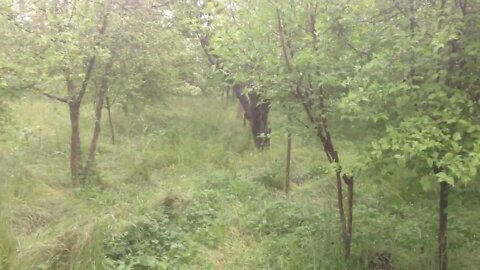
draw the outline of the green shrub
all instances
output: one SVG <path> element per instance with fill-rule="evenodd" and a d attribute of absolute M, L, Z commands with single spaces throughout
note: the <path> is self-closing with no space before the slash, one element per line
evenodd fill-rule
<path fill-rule="evenodd" d="M 246 225 L 248 231 L 253 232 L 260 241 L 260 247 L 253 255 L 256 261 L 260 261 L 263 266 L 268 266 L 267 269 L 339 269 L 344 268 L 344 264 L 341 244 L 338 240 L 340 235 L 333 213 L 324 212 L 316 213 L 312 207 L 297 206 L 287 201 L 281 200 L 268 203 L 259 211 L 251 215 Z"/>
<path fill-rule="evenodd" d="M 107 268 L 116 269 L 133 269 L 137 270 L 146 269 L 170 269 L 188 265 L 188 263 L 195 254 L 195 248 L 193 244 L 183 232 L 170 223 L 166 215 L 156 212 L 151 215 L 143 216 L 141 220 L 128 228 L 125 232 L 106 241 L 105 245 L 107 261 Z"/>
<path fill-rule="evenodd" d="M 201 193 L 199 197 L 195 201 L 190 204 L 183 214 L 179 223 L 183 230 L 190 235 L 191 235 L 192 239 L 200 243 L 209 247 L 214 247 L 223 240 L 225 232 L 225 226 L 224 224 L 218 215 L 221 204 L 218 197 L 218 192 L 210 191 L 211 192 L 206 191 Z"/>

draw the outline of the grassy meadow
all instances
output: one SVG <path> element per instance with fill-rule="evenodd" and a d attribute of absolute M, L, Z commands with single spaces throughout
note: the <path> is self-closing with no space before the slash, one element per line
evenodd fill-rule
<path fill-rule="evenodd" d="M 293 137 L 292 172 L 292 191 L 288 198 L 283 191 L 286 136 L 280 127 L 285 118 L 274 107 L 270 123 L 273 130 L 271 148 L 263 152 L 254 152 L 249 130 L 236 115 L 234 100 L 226 105 L 224 100 L 204 97 L 166 97 L 164 103 L 144 108 L 142 112 L 126 114 L 118 106 L 112 109 L 117 141 L 112 145 L 105 113 L 98 151 L 96 170 L 84 188 L 72 188 L 68 165 L 70 131 L 67 106 L 50 100 L 28 97 L 11 104 L 13 124 L 0 138 L 0 216 L 0 268 L 16 270 L 37 269 L 345 269 L 338 222 L 335 182 L 321 145 L 315 137 L 298 135 Z M 393 265 L 393 269 L 437 269 L 437 196 L 434 192 L 426 193 L 410 179 L 408 169 L 399 169 L 398 174 L 380 183 L 367 171 L 357 175 L 351 269 L 388 269 L 383 264 Z M 459 186 L 451 192 L 449 211 L 449 269 L 480 269 L 480 188 L 465 191 Z M 83 153 L 86 153 L 94 120 L 92 104 L 85 103 L 81 121 Z M 361 158 L 355 146 L 355 138 L 337 142 L 344 163 Z"/>

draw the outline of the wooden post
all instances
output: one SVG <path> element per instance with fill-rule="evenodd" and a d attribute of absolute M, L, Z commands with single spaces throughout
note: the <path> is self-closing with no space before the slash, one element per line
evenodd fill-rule
<path fill-rule="evenodd" d="M 438 237 L 439 245 L 439 270 L 448 270 L 447 242 L 447 215 L 446 210 L 448 206 L 448 202 L 449 184 L 444 181 L 440 182 L 439 206 L 439 233 Z"/>
<path fill-rule="evenodd" d="M 291 157 L 291 153 L 292 139 L 291 134 L 292 133 L 288 132 L 287 137 L 287 146 L 286 165 L 285 184 L 285 192 L 287 196 L 289 195 L 290 187 L 290 173 Z"/>

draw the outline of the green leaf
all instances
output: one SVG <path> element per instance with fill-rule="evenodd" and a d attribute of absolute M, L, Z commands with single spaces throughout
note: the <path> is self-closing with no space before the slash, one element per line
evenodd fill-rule
<path fill-rule="evenodd" d="M 436 174 L 436 175 L 438 182 L 446 182 L 453 186 L 454 186 L 455 183 L 454 178 L 448 175 L 444 172 L 440 172 Z"/>
<path fill-rule="evenodd" d="M 433 189 L 433 182 L 431 178 L 427 176 L 428 177 L 423 177 L 420 181 L 420 183 L 424 191 L 429 191 Z"/>
<path fill-rule="evenodd" d="M 457 141 L 461 140 L 461 134 L 459 132 L 455 132 L 453 135 L 453 140 Z"/>

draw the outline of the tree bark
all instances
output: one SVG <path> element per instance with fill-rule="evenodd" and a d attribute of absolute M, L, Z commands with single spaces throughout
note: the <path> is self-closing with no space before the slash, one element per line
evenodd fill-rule
<path fill-rule="evenodd" d="M 85 177 L 89 173 L 91 169 L 95 162 L 96 152 L 99 137 L 101 130 L 101 124 L 102 112 L 106 95 L 108 91 L 109 85 L 108 81 L 111 68 L 112 64 L 108 63 L 105 68 L 105 73 L 102 78 L 100 91 L 98 94 L 95 110 L 95 120 L 94 129 L 91 142 L 90 144 L 88 158 L 85 166 L 84 173 Z"/>
<path fill-rule="evenodd" d="M 268 126 L 268 118 L 270 107 L 270 101 L 267 99 L 262 99 L 258 93 L 252 91 L 247 95 L 243 93 L 243 86 L 239 85 L 235 85 L 233 89 L 242 106 L 244 109 L 246 118 L 247 118 L 250 124 L 251 131 L 255 148 L 259 150 L 263 150 L 269 147 L 270 143 L 270 130 Z"/>
<path fill-rule="evenodd" d="M 93 133 L 91 141 L 89 148 L 89 152 L 87 161 L 85 166 L 84 173 L 87 176 L 95 162 L 96 148 L 97 150 L 98 141 L 101 130 L 101 120 L 105 94 L 104 91 L 101 91 L 98 96 L 97 99 L 95 111 L 95 121 Z"/>
<path fill-rule="evenodd" d="M 442 181 L 440 184 L 439 207 L 439 232 L 438 236 L 439 248 L 439 270 L 448 270 L 447 242 L 447 214 L 446 210 L 448 206 L 448 201 L 449 185 L 447 182 Z"/>
<path fill-rule="evenodd" d="M 338 154 L 333 144 L 330 134 L 327 130 L 326 118 L 321 118 L 321 122 L 317 122 L 317 134 L 320 138 L 323 144 L 324 151 L 329 162 L 336 165 L 336 178 L 337 200 L 342 237 L 344 242 L 344 255 L 346 260 L 348 260 L 350 256 L 351 244 L 351 234 L 348 234 L 347 225 L 343 201 L 343 191 L 342 178 L 346 182 L 347 186 L 351 184 L 351 192 L 349 189 L 349 197 L 351 195 L 352 209 L 351 213 L 353 213 L 353 176 L 349 178 L 345 174 L 342 176 L 342 171 Z M 314 119 L 312 115 L 309 115 L 309 111 L 307 109 L 307 113 L 310 119 Z M 353 221 L 353 214 L 351 220 L 349 217 L 349 223 Z"/>
<path fill-rule="evenodd" d="M 79 120 L 79 116 L 80 102 L 71 102 L 67 105 L 69 105 L 70 120 L 71 128 L 71 132 L 70 155 L 70 164 L 71 174 L 74 186 L 78 186 L 80 184 L 79 171 L 81 164 L 81 144 L 80 137 Z"/>

